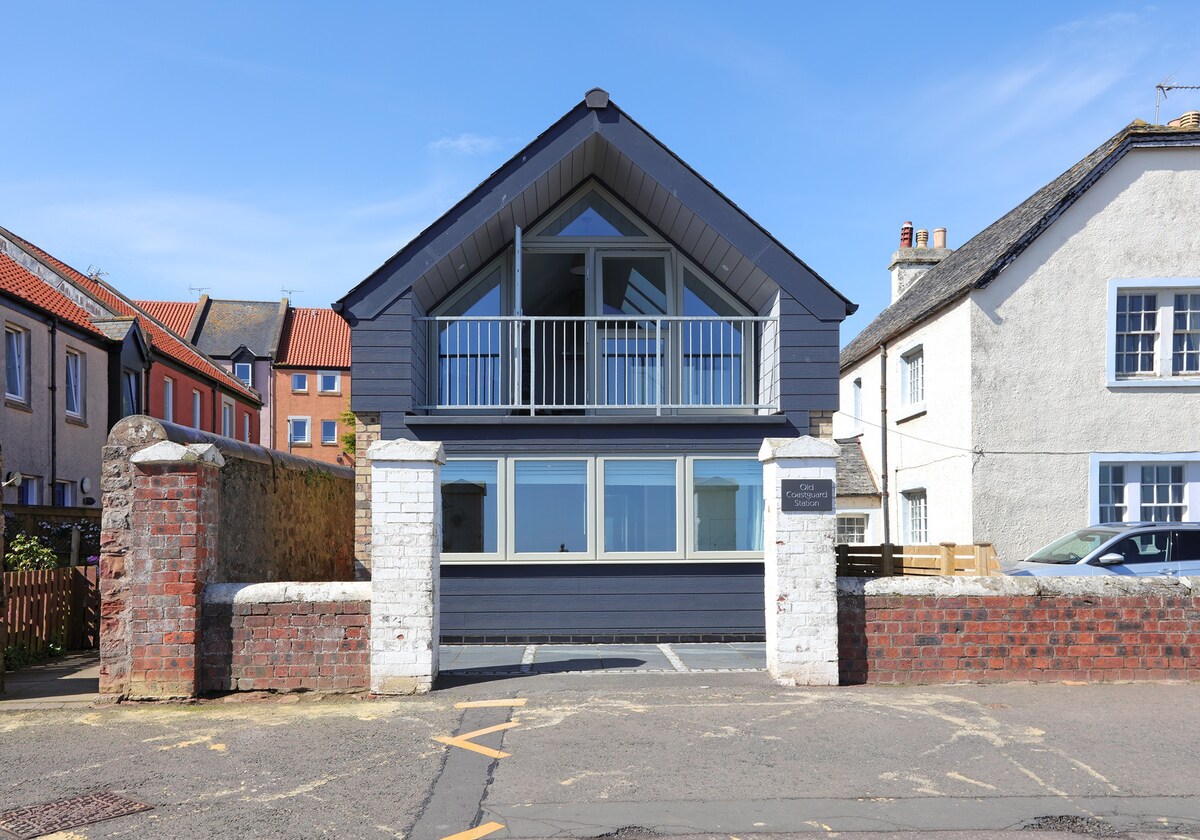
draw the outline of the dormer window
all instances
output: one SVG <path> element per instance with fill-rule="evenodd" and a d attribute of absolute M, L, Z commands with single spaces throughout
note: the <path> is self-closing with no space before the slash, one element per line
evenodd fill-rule
<path fill-rule="evenodd" d="M 253 387 L 253 365 L 249 362 L 236 362 L 233 367 L 235 377 L 248 387 Z"/>

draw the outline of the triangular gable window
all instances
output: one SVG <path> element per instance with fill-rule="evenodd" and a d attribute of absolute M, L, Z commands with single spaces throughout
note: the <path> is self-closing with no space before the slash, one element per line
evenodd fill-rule
<path fill-rule="evenodd" d="M 539 234 L 543 236 L 580 237 L 647 237 L 646 233 L 626 217 L 595 191 L 589 191 L 549 224 Z"/>

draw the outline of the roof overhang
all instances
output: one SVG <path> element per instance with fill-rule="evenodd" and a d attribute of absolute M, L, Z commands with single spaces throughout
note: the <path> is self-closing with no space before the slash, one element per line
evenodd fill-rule
<path fill-rule="evenodd" d="M 410 289 L 427 310 L 511 245 L 517 227 L 527 229 L 590 178 L 597 180 L 740 299 L 759 309 L 776 290 L 783 289 L 821 320 L 840 321 L 857 308 L 713 186 L 611 102 L 589 97 L 548 129 L 333 306 L 347 317 L 370 321 Z"/>

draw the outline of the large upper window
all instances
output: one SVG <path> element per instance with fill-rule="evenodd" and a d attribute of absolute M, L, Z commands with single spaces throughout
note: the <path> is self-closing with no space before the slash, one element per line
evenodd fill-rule
<path fill-rule="evenodd" d="M 763 519 L 762 465 L 756 459 L 720 457 L 517 457 L 502 459 L 451 459 L 442 470 L 443 551 L 451 561 L 612 560 L 703 560 L 756 559 L 761 557 Z"/>
<path fill-rule="evenodd" d="M 539 231 L 539 235 L 582 238 L 593 237 L 643 237 L 647 235 L 639 226 L 619 211 L 598 192 L 590 191 L 579 198 L 560 215 Z"/>
<path fill-rule="evenodd" d="M 901 355 L 902 389 L 902 395 L 904 406 L 919 406 L 925 401 L 924 357 L 923 348 L 919 346 Z"/>
<path fill-rule="evenodd" d="M 84 400 L 85 394 L 83 381 L 84 367 L 84 358 L 80 353 L 67 349 L 65 356 L 65 395 L 65 410 L 68 415 L 77 418 L 82 418 L 84 414 Z"/>
<path fill-rule="evenodd" d="M 1169 282 L 1160 280 L 1134 281 L 1110 282 L 1110 306 L 1111 310 L 1108 369 L 1110 385 L 1192 385 L 1200 383 L 1200 280 Z"/>

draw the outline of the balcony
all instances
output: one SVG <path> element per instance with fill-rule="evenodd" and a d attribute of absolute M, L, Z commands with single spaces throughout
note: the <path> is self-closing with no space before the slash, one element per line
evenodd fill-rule
<path fill-rule="evenodd" d="M 778 389 L 774 360 L 778 343 L 778 318 L 766 317 L 601 316 L 555 317 L 458 317 L 422 317 L 430 336 L 429 404 L 421 407 L 431 411 L 481 410 L 523 414 L 654 413 L 764 413 L 777 409 Z"/>

